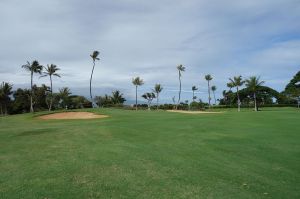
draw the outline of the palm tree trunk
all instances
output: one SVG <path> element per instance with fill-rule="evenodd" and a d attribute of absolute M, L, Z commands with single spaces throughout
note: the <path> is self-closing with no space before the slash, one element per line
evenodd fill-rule
<path fill-rule="evenodd" d="M 7 103 L 5 101 L 4 106 L 4 112 L 5 110 L 4 114 L 6 117 L 7 113 Z"/>
<path fill-rule="evenodd" d="M 1 116 L 3 116 L 3 111 L 2 104 L 1 102 L 0 107 Z"/>
<path fill-rule="evenodd" d="M 194 98 L 195 100 L 194 95 L 194 90 L 192 91 L 193 93 L 193 103 L 195 101 Z"/>
<path fill-rule="evenodd" d="M 255 107 L 255 111 L 258 111 L 257 106 L 256 97 L 256 93 L 254 91 L 254 101 Z"/>
<path fill-rule="evenodd" d="M 30 103 L 30 112 L 34 112 L 33 105 L 33 72 L 31 72 L 31 88 Z"/>
<path fill-rule="evenodd" d="M 159 97 L 159 93 L 157 93 L 157 109 L 158 111 L 158 107 Z"/>
<path fill-rule="evenodd" d="M 91 75 L 90 80 L 90 96 L 93 109 L 94 107 L 92 93 L 92 88 L 91 90 L 92 83 L 92 79 L 95 65 L 95 61 L 93 61 L 93 66 Z"/>
<path fill-rule="evenodd" d="M 51 111 L 52 107 L 53 100 L 53 96 L 52 83 L 52 77 L 50 74 L 50 96 L 51 94 L 50 99 L 49 111 Z"/>
<path fill-rule="evenodd" d="M 238 105 L 238 112 L 240 112 L 240 104 L 241 104 L 239 96 L 239 90 L 237 86 L 237 91 Z"/>
<path fill-rule="evenodd" d="M 181 94 L 181 80 L 180 75 L 181 77 L 180 72 L 179 70 L 179 81 L 180 85 L 179 90 L 179 96 L 178 101 L 176 107 L 176 111 L 180 102 Z"/>
<path fill-rule="evenodd" d="M 136 112 L 138 110 L 137 103 L 137 87 L 139 86 L 136 86 Z"/>
<path fill-rule="evenodd" d="M 210 96 L 210 88 L 209 79 L 208 82 L 208 92 L 209 98 L 208 96 L 209 105 L 209 109 L 211 105 L 210 104 L 210 99 L 211 101 Z"/>
<path fill-rule="evenodd" d="M 213 91 L 214 98 L 215 104 L 216 106 L 216 103 L 215 92 Z"/>

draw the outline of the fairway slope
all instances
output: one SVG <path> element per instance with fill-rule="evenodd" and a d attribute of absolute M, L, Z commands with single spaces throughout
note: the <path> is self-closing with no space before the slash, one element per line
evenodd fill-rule
<path fill-rule="evenodd" d="M 176 110 L 167 110 L 167 112 L 183 113 L 186 114 L 208 114 L 223 113 L 221 112 L 212 112 L 198 111 L 190 111 Z"/>
<path fill-rule="evenodd" d="M 101 118 L 105 118 L 109 116 L 104 115 L 100 115 L 88 112 L 64 112 L 62 113 L 56 113 L 45 115 L 38 117 L 41 119 L 47 120 L 52 119 L 90 119 Z"/>

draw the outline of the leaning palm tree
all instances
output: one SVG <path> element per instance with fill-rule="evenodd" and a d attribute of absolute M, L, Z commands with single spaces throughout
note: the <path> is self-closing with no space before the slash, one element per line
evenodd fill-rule
<path fill-rule="evenodd" d="M 239 95 L 239 87 L 240 87 L 246 82 L 242 80 L 242 76 L 240 75 L 241 76 L 236 76 L 232 78 L 234 79 L 230 78 L 229 77 L 230 82 L 227 85 L 229 84 L 231 86 L 233 87 L 231 88 L 236 87 L 237 91 L 238 107 L 238 112 L 240 112 L 240 107 L 241 103 Z"/>
<path fill-rule="evenodd" d="M 45 67 L 45 71 L 47 71 L 42 73 L 45 74 L 40 77 L 44 77 L 49 76 L 50 80 L 50 97 L 49 110 L 50 112 L 52 108 L 53 98 L 53 93 L 52 80 L 52 76 L 55 76 L 60 78 L 61 76 L 56 72 L 59 70 L 60 70 L 56 65 L 52 64 L 51 65 L 47 65 L 47 67 Z"/>
<path fill-rule="evenodd" d="M 157 111 L 158 110 L 159 96 L 160 92 L 163 90 L 163 86 L 162 88 L 161 84 L 155 84 L 155 86 L 153 90 L 154 93 L 156 93 L 157 103 L 156 101 L 157 105 L 156 103 L 157 107 Z"/>
<path fill-rule="evenodd" d="M 196 86 L 192 86 L 193 99 L 193 103 L 195 101 L 196 97 L 194 94 L 196 90 L 197 92 L 198 88 Z"/>
<path fill-rule="evenodd" d="M 181 94 L 181 80 L 182 72 L 186 71 L 185 70 L 185 67 L 184 66 L 180 64 L 180 65 L 177 66 L 178 73 L 179 77 L 179 94 L 178 101 L 176 106 L 176 110 L 180 102 Z"/>
<path fill-rule="evenodd" d="M 147 100 L 148 104 L 148 110 L 150 111 L 151 104 L 152 100 L 156 97 L 154 93 L 152 92 L 150 93 L 146 93 L 142 95 L 143 98 Z"/>
<path fill-rule="evenodd" d="M 24 68 L 26 71 L 30 72 L 31 76 L 31 83 L 30 100 L 30 112 L 34 112 L 33 105 L 33 75 L 36 73 L 41 74 L 42 72 L 43 66 L 39 64 L 40 63 L 36 60 L 35 60 L 31 63 L 27 61 L 27 64 L 23 65 L 22 68 Z"/>
<path fill-rule="evenodd" d="M 92 106 L 93 108 L 94 106 L 92 94 L 92 88 L 91 90 L 92 83 L 92 79 L 95 65 L 95 61 L 97 60 L 101 60 L 98 58 L 99 52 L 97 51 L 95 51 L 90 55 L 93 61 L 93 66 L 90 79 L 90 95 Z"/>
<path fill-rule="evenodd" d="M 137 104 L 137 90 L 138 86 L 140 86 L 144 84 L 143 79 L 139 78 L 141 77 L 135 77 L 137 78 L 133 78 L 132 81 L 133 84 L 136 88 L 136 105 L 135 103 L 136 111 L 138 109 Z"/>
<path fill-rule="evenodd" d="M 216 101 L 215 92 L 217 89 L 217 87 L 216 86 L 212 86 L 211 89 L 213 93 L 215 104 L 216 106 Z"/>
<path fill-rule="evenodd" d="M 209 98 L 208 96 L 209 105 L 209 109 L 211 105 L 210 89 L 210 81 L 213 79 L 211 75 L 209 74 L 207 75 L 205 75 L 205 79 L 208 83 L 208 92 Z"/>
<path fill-rule="evenodd" d="M 260 80 L 260 77 L 252 76 L 253 77 L 248 77 L 250 78 L 246 80 L 246 87 L 251 91 L 253 95 L 254 102 L 255 108 L 254 106 L 255 111 L 258 111 L 256 97 L 256 93 L 259 87 L 263 85 L 265 82 Z"/>

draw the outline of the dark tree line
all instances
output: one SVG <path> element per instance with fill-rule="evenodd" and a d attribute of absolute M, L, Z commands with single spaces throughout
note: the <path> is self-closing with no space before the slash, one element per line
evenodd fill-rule
<path fill-rule="evenodd" d="M 242 86 L 245 82 L 240 79 L 234 79 L 237 81 L 231 80 L 227 85 L 229 90 L 223 90 L 223 97 L 220 101 L 220 105 L 234 106 L 239 105 L 245 107 L 252 106 L 256 100 L 257 105 L 256 110 L 258 109 L 258 106 L 270 105 L 274 104 L 283 105 L 293 105 L 298 104 L 299 106 L 300 100 L 300 70 L 285 88 L 285 91 L 279 92 L 269 87 L 263 85 L 264 82 L 256 79 L 249 80 L 246 83 L 246 87 L 241 89 L 237 89 L 235 93 L 232 89 L 238 85 Z M 253 88 L 253 84 L 257 84 Z"/>

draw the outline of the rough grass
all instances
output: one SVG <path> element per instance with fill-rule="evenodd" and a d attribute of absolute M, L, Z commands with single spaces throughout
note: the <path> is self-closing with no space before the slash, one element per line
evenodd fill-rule
<path fill-rule="evenodd" d="M 154 198 L 300 198 L 300 111 L 293 109 L 267 109 L 257 113 L 249 111 L 238 113 L 233 110 L 223 114 L 214 114 L 192 115 L 159 111 L 131 111 L 108 109 L 93 111 L 112 116 L 104 119 L 56 121 L 46 121 L 40 120 L 30 114 L 18 115 L 0 119 L 0 198 Z"/>

